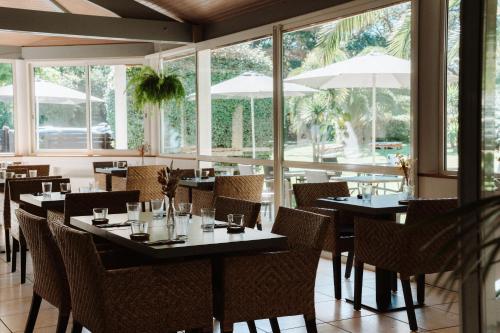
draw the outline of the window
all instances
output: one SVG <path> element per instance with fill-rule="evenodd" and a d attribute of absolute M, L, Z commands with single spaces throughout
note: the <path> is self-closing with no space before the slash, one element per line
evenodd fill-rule
<path fill-rule="evenodd" d="M 36 112 L 37 149 L 87 149 L 91 150 L 110 149 L 134 149 L 142 143 L 144 139 L 143 115 L 133 108 L 131 100 L 126 91 L 127 79 L 137 67 L 125 65 L 92 65 L 88 66 L 60 66 L 34 67 L 34 105 Z"/>
<path fill-rule="evenodd" d="M 169 154 L 196 154 L 196 129 L 197 116 L 196 93 L 196 55 L 190 55 L 178 59 L 168 60 L 163 62 L 163 70 L 169 74 L 175 74 L 181 79 L 187 96 L 181 102 L 173 101 L 166 104 L 162 110 L 162 135 L 161 143 L 162 153 Z"/>
<path fill-rule="evenodd" d="M 13 85 L 13 71 L 11 63 L 0 63 L 0 140 L 0 153 L 14 153 L 15 151 L 13 107 L 13 96 L 14 92 Z"/>
<path fill-rule="evenodd" d="M 243 157 L 257 159 L 272 159 L 273 141 L 273 113 L 272 42 L 270 37 L 216 49 L 210 51 L 211 89 L 211 124 L 209 130 L 206 122 L 200 122 L 200 137 L 211 137 L 211 154 L 216 156 L 233 157 Z"/>
<path fill-rule="evenodd" d="M 411 67 L 411 3 L 404 3 L 372 11 L 304 29 L 286 32 L 283 37 L 284 113 L 284 157 L 289 161 L 384 165 L 393 165 L 395 153 L 410 155 Z"/>
<path fill-rule="evenodd" d="M 458 103 L 459 99 L 458 92 L 459 60 L 460 28 L 460 4 L 461 0 L 448 0 L 447 54 L 447 79 L 446 92 L 445 133 L 444 139 L 445 145 L 445 169 L 449 171 L 458 171 Z"/>

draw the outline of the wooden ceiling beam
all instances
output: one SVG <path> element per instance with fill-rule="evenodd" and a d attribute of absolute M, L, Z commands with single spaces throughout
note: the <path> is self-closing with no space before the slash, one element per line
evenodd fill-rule
<path fill-rule="evenodd" d="M 126 18 L 144 19 L 151 20 L 171 20 L 170 18 L 156 11 L 133 0 L 87 0 L 101 7 L 105 8 L 121 17 Z"/>
<path fill-rule="evenodd" d="M 193 30 L 191 24 L 169 21 L 149 20 L 108 17 L 39 11 L 9 8 L 0 8 L 0 30 L 28 32 L 51 35 L 76 37 L 136 41 L 163 42 L 184 44 L 193 42 Z"/>

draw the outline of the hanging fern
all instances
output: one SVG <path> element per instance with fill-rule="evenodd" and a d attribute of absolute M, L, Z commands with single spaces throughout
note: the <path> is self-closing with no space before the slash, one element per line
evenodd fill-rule
<path fill-rule="evenodd" d="M 163 103 L 173 100 L 179 102 L 185 97 L 185 91 L 182 83 L 176 75 L 166 75 L 161 73 L 157 73 L 154 69 L 148 66 L 144 66 L 140 71 L 132 75 L 127 86 L 127 90 L 131 92 L 134 104 L 138 110 L 142 110 L 147 105 L 154 105 L 161 107 Z"/>

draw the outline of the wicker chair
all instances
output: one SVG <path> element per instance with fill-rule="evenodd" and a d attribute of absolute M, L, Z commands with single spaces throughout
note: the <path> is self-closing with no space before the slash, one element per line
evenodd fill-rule
<path fill-rule="evenodd" d="M 35 192 L 40 192 L 42 187 L 41 183 L 47 181 L 52 182 L 53 191 L 59 191 L 60 183 L 67 183 L 71 181 L 67 178 L 63 178 L 37 177 L 38 178 L 20 179 L 14 179 L 10 180 L 6 184 L 8 191 L 8 197 L 9 203 L 4 203 L 4 209 L 8 209 L 8 213 L 4 212 L 5 224 L 9 223 L 10 235 L 12 239 L 11 267 L 11 271 L 15 272 L 17 268 L 17 252 L 20 251 L 21 265 L 21 284 L 25 283 L 26 277 L 26 242 L 17 222 L 18 221 L 12 218 L 15 216 L 13 209 L 18 203 L 19 207 L 35 215 L 42 217 L 46 217 L 46 211 L 42 208 L 31 205 L 27 205 L 20 202 L 20 194 L 29 194 Z M 5 200 L 7 200 L 7 192 L 6 196 Z"/>
<path fill-rule="evenodd" d="M 11 244 L 10 240 L 11 218 L 11 211 L 10 192 L 9 185 L 10 181 L 16 181 L 21 179 L 12 178 L 12 179 L 5 179 L 4 190 L 5 194 L 4 195 L 4 201 L 3 206 L 4 204 L 3 217 L 4 223 L 3 223 L 5 239 L 6 255 L 6 261 L 9 262 L 11 261 Z M 30 178 L 30 180 L 43 179 L 57 179 L 62 177 L 60 176 L 54 176 L 50 177 L 42 177 Z M 40 190 L 35 190 L 38 191 Z"/>
<path fill-rule="evenodd" d="M 7 167 L 7 172 L 13 172 L 17 173 L 26 174 L 27 175 L 29 170 L 37 170 L 37 177 L 44 177 L 49 176 L 50 169 L 50 165 L 11 165 Z"/>
<path fill-rule="evenodd" d="M 274 332 L 279 331 L 277 317 L 297 315 L 304 315 L 308 332 L 316 332 L 314 297 L 314 289 L 318 262 L 328 222 L 326 216 L 303 211 L 280 207 L 272 231 L 273 233 L 288 236 L 289 251 L 274 252 L 228 257 L 223 260 L 223 277 L 216 281 L 215 287 L 223 290 L 221 298 L 216 301 L 215 317 L 221 322 L 221 332 L 232 323 L 246 321 L 251 331 L 255 332 L 254 320 L 269 318 Z"/>
<path fill-rule="evenodd" d="M 202 208 L 214 207 L 215 199 L 219 196 L 223 196 L 231 198 L 240 199 L 255 202 L 260 202 L 262 194 L 264 179 L 264 175 L 249 175 L 247 176 L 219 176 L 215 178 L 214 188 L 213 191 L 206 191 L 193 189 L 192 193 L 193 211 L 193 215 L 200 215 Z"/>
<path fill-rule="evenodd" d="M 418 330 L 409 280 L 412 275 L 417 277 L 417 300 L 419 304 L 424 304 L 425 286 L 425 274 L 436 273 L 454 269 L 455 262 L 448 262 L 452 249 L 447 253 L 438 254 L 444 245 L 455 236 L 456 232 L 455 228 L 449 228 L 454 221 L 445 220 L 420 228 L 412 227 L 423 221 L 435 218 L 457 207 L 457 199 L 428 199 L 424 200 L 414 200 L 409 202 L 405 225 L 399 224 L 392 221 L 360 219 L 355 222 L 355 283 L 354 308 L 360 311 L 361 303 L 363 269 L 364 263 L 369 264 L 381 269 L 399 273 L 403 289 L 410 329 L 413 331 Z M 432 244 L 428 244 L 432 239 Z"/>
<path fill-rule="evenodd" d="M 111 175 L 100 173 L 96 173 L 96 169 L 99 168 L 108 168 L 113 167 L 113 161 L 101 161 L 97 162 L 93 162 L 94 178 L 96 188 L 102 189 L 105 190 L 110 190 L 111 188 Z"/>
<path fill-rule="evenodd" d="M 150 166 L 140 166 L 128 167 L 127 173 L 127 177 L 112 176 L 112 187 L 113 191 L 122 191 L 139 190 L 140 192 L 139 202 L 148 202 L 153 199 L 163 199 L 164 197 L 161 186 L 158 182 L 158 171 L 166 167 L 162 165 L 152 165 Z"/>
<path fill-rule="evenodd" d="M 185 203 L 190 202 L 190 191 L 187 187 L 178 186 L 176 191 L 175 198 L 175 204 L 180 203 Z M 195 175 L 194 169 L 182 169 L 182 177 L 193 178 Z"/>
<path fill-rule="evenodd" d="M 78 216 L 93 215 L 93 208 L 108 208 L 108 213 L 113 214 L 126 213 L 126 202 L 138 202 L 140 195 L 140 191 L 134 191 L 97 192 L 89 193 L 70 193 L 66 194 L 64 209 L 64 213 L 56 212 L 49 209 L 47 219 L 51 222 L 58 222 L 66 225 L 70 225 L 70 220 L 72 216 Z"/>
<path fill-rule="evenodd" d="M 214 208 L 215 206 L 215 219 L 219 221 L 227 221 L 227 214 L 244 214 L 244 226 L 250 228 L 254 228 L 257 222 L 259 216 L 261 205 L 262 204 L 254 202 L 220 196 L 216 198 Z"/>
<path fill-rule="evenodd" d="M 353 262 L 354 238 L 353 226 L 353 217 L 333 209 L 319 208 L 316 205 L 316 200 L 322 197 L 346 197 L 350 196 L 348 186 L 346 182 L 329 182 L 325 183 L 310 183 L 294 184 L 293 189 L 297 204 L 297 209 L 309 211 L 329 216 L 331 222 L 328 227 L 325 242 L 323 246 L 323 250 L 332 252 L 332 256 L 334 283 L 334 291 L 336 299 L 341 299 L 341 252 L 348 252 L 348 258 L 346 266 L 345 278 L 350 278 Z"/>
<path fill-rule="evenodd" d="M 211 264 L 209 260 L 196 260 L 150 266 L 142 266 L 112 270 L 106 269 L 98 255 L 90 234 L 78 231 L 57 223 L 50 223 L 51 227 L 60 250 L 67 273 L 70 290 L 73 314 L 74 328 L 83 326 L 94 333 L 115 332 L 147 332 L 152 333 L 207 328 L 213 326 L 212 309 L 212 291 Z"/>
<path fill-rule="evenodd" d="M 60 252 L 50 230 L 46 219 L 31 214 L 19 208 L 16 212 L 17 219 L 25 237 L 31 253 L 33 264 L 34 277 L 32 303 L 26 325 L 25 332 L 33 332 L 42 299 L 43 299 L 59 309 L 59 313 L 56 332 L 61 333 L 65 332 L 67 327 L 71 309 L 70 293 L 66 273 Z"/>

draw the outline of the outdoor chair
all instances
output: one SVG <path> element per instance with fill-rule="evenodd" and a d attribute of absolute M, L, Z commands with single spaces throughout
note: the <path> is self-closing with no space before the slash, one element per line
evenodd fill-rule
<path fill-rule="evenodd" d="M 215 201 L 215 219 L 219 221 L 227 221 L 227 214 L 244 214 L 244 226 L 248 228 L 254 228 L 257 223 L 261 207 L 261 203 L 244 200 L 218 196 Z"/>

